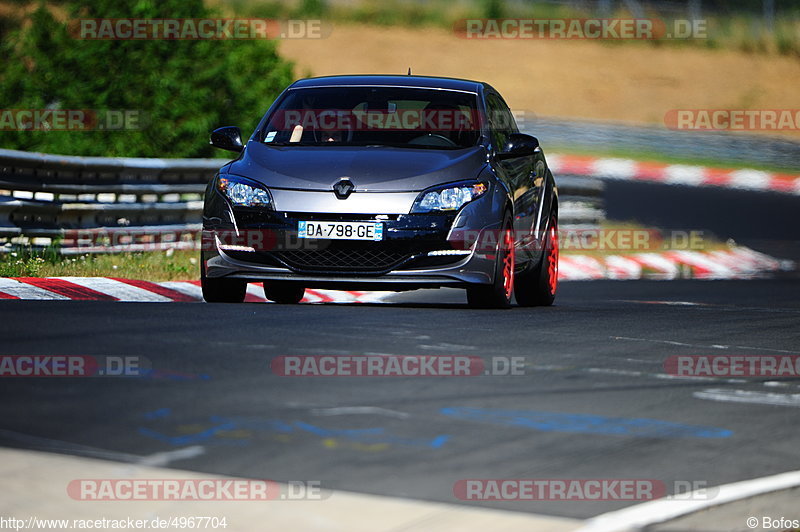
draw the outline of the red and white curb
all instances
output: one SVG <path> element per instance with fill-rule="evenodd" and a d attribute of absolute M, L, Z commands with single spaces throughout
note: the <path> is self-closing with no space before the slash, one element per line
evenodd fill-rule
<path fill-rule="evenodd" d="M 562 254 L 559 261 L 559 281 L 609 279 L 627 280 L 640 279 L 672 279 L 685 278 L 708 279 L 742 279 L 795 268 L 791 261 L 782 261 L 744 247 L 705 252 L 695 251 L 669 251 L 657 253 L 639 253 L 623 255 L 597 256 Z M 100 277 L 53 277 L 43 278 L 22 277 L 18 278 L 0 278 L 0 299 L 47 300 L 89 300 L 139 302 L 199 302 L 203 300 L 199 281 L 172 281 L 162 282 Z M 395 292 L 381 291 L 347 291 L 307 289 L 302 303 L 378 303 Z M 267 302 L 260 283 L 250 283 L 247 288 L 245 302 Z"/>
<path fill-rule="evenodd" d="M 790 261 L 780 260 L 744 247 L 736 247 L 725 250 L 703 251 L 673 251 L 597 256 L 562 254 L 559 259 L 559 281 L 607 279 L 629 280 L 636 279 L 677 279 L 682 278 L 705 279 L 745 279 L 781 271 L 790 271 L 794 269 L 794 263 Z"/>
<path fill-rule="evenodd" d="M 765 191 L 796 195 L 800 195 L 800 175 L 783 174 L 750 169 L 733 170 L 699 166 L 657 163 L 615 158 L 599 158 L 571 155 L 548 154 L 549 166 L 555 175 L 572 175 L 593 177 L 612 180 L 627 180 L 674 185 L 699 186 L 710 186 L 734 189 Z"/>
<path fill-rule="evenodd" d="M 49 278 L 0 278 L 0 299 L 53 300 L 89 300 L 139 302 L 199 302 L 203 300 L 199 281 L 179 281 L 155 282 L 116 278 L 94 277 L 51 277 Z M 338 291 L 333 290 L 307 289 L 303 303 L 369 303 L 378 302 L 393 292 Z M 260 283 L 252 283 L 247 286 L 246 302 L 267 302 Z"/>

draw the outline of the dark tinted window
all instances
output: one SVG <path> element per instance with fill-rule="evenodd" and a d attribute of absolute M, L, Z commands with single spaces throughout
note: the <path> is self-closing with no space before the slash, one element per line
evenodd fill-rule
<path fill-rule="evenodd" d="M 476 94 L 445 90 L 392 87 L 327 87 L 291 90 L 270 116 L 259 137 L 267 144 L 284 145 L 387 145 L 416 148 L 457 149 L 475 145 L 480 137 L 480 122 L 478 118 Z"/>
<path fill-rule="evenodd" d="M 514 118 L 508 107 L 502 99 L 495 94 L 491 93 L 486 97 L 487 107 L 487 117 L 492 138 L 495 149 L 502 150 L 505 146 L 509 135 L 518 131 Z"/>

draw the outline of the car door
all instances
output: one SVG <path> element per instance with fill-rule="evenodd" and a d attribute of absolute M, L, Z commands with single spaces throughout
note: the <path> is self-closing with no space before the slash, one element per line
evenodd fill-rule
<path fill-rule="evenodd" d="M 544 182 L 545 168 L 543 157 L 540 151 L 533 155 L 495 161 L 494 168 L 499 177 L 505 181 L 511 191 L 515 208 L 514 227 L 519 262 L 521 263 L 538 256 L 535 234 L 542 186 Z M 511 134 L 518 133 L 516 123 L 510 110 L 499 94 L 489 93 L 486 100 L 489 126 L 495 151 L 503 151 Z"/>

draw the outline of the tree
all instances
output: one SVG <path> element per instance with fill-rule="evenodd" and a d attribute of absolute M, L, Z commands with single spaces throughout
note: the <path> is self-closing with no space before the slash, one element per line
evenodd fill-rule
<path fill-rule="evenodd" d="M 79 0 L 69 0 L 62 5 L 70 20 L 59 19 L 44 3 L 31 16 L 31 23 L 4 35 L 0 48 L 6 67 L 0 75 L 0 109 L 81 109 L 131 111 L 140 117 L 138 128 L 113 131 L 0 131 L 0 145 L 7 148 L 66 154 L 110 156 L 191 157 L 216 155 L 208 145 L 209 130 L 222 125 L 239 125 L 245 135 L 250 133 L 273 100 L 292 79 L 292 64 L 278 57 L 275 42 L 264 39 L 242 40 L 84 40 L 75 37 L 74 22 L 83 18 L 168 19 L 217 17 L 216 13 L 204 7 L 201 0 L 96 0 L 85 4 Z"/>

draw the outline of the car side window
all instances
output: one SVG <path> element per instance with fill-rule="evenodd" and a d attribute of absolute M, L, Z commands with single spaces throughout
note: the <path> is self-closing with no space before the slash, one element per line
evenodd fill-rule
<path fill-rule="evenodd" d="M 513 133 L 518 132 L 513 116 L 504 101 L 495 94 L 489 94 L 487 97 L 487 103 L 488 121 L 493 143 L 497 150 L 502 150 L 506 145 L 509 136 Z"/>

